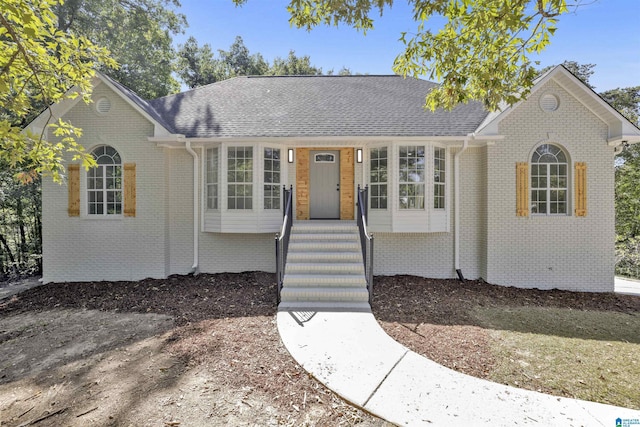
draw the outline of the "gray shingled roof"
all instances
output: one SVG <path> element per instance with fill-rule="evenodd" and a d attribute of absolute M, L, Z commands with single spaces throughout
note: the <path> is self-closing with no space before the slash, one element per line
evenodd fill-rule
<path fill-rule="evenodd" d="M 123 94 L 137 105 L 156 121 L 167 129 L 171 131 L 171 127 L 164 119 L 149 103 L 149 102 L 143 99 L 132 90 L 121 84 L 117 81 L 105 74 L 101 74 L 102 77 L 121 91 Z"/>
<path fill-rule="evenodd" d="M 449 112 L 440 110 L 433 112 L 423 110 L 425 96 L 435 83 L 397 76 L 251 76 L 230 79 L 185 92 L 149 101 L 149 105 L 168 127 L 170 131 L 192 137 L 272 137 L 389 136 L 462 136 L 476 130 L 487 114 L 481 103 L 475 102 L 462 105 Z"/>

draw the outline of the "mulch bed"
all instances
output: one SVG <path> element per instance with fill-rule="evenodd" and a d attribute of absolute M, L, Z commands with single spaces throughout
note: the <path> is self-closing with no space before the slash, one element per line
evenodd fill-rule
<path fill-rule="evenodd" d="M 293 361 L 280 341 L 275 324 L 276 304 L 275 275 L 266 273 L 249 272 L 237 274 L 204 274 L 196 276 L 173 276 L 162 280 L 148 279 L 137 282 L 106 282 L 50 284 L 31 289 L 9 299 L 0 301 L 0 318 L 20 313 L 55 309 L 87 309 L 114 312 L 154 313 L 172 316 L 177 327 L 167 337 L 167 349 L 183 361 L 184 369 L 203 368 L 211 371 L 234 372 L 224 377 L 224 386 L 237 389 L 251 388 L 274 398 L 268 403 L 287 416 L 292 425 L 387 425 L 382 421 L 348 405 L 316 382 Z M 530 290 L 493 286 L 480 281 L 468 281 L 424 279 L 412 276 L 375 277 L 375 293 L 372 305 L 373 313 L 388 334 L 411 349 L 443 365 L 485 379 L 495 361 L 488 342 L 488 332 L 479 325 L 472 314 L 476 307 L 554 307 L 636 313 L 640 313 L 640 298 L 622 295 Z"/>

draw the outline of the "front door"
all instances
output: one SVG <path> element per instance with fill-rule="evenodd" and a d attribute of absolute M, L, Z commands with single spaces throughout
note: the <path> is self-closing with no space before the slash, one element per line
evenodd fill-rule
<path fill-rule="evenodd" d="M 339 186 L 340 180 L 340 151 L 329 150 L 317 151 L 312 150 L 309 157 L 310 181 L 310 219 L 340 219 L 340 190 Z"/>

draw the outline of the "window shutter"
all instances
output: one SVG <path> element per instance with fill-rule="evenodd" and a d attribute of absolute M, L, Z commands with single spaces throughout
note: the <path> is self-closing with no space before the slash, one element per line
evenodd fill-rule
<path fill-rule="evenodd" d="M 136 163 L 124 163 L 124 217 L 136 217 Z"/>
<path fill-rule="evenodd" d="M 529 166 L 527 162 L 518 162 L 516 165 L 516 216 L 523 217 L 527 217 L 529 213 L 529 179 L 528 174 Z"/>
<path fill-rule="evenodd" d="M 576 162 L 575 165 L 575 215 L 578 217 L 585 217 L 587 214 L 587 201 L 586 197 L 587 189 L 586 175 L 587 169 L 586 163 L 582 162 Z"/>
<path fill-rule="evenodd" d="M 68 194 L 68 216 L 80 216 L 80 164 L 69 164 L 67 170 L 68 174 L 67 178 Z"/>

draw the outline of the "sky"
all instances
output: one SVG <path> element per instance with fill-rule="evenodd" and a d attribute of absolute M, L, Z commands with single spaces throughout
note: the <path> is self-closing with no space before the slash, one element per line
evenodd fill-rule
<path fill-rule="evenodd" d="M 228 50 L 236 36 L 241 36 L 251 54 L 260 53 L 270 64 L 275 57 L 286 58 L 290 50 L 294 50 L 297 56 L 310 56 L 311 64 L 327 72 L 332 69 L 336 73 L 345 66 L 353 73 L 393 74 L 392 67 L 394 59 L 404 48 L 398 40 L 402 32 L 414 33 L 417 25 L 412 18 L 412 12 L 406 1 L 395 0 L 392 9 L 386 9 L 382 17 L 375 16 L 374 28 L 365 35 L 345 26 L 335 27 L 320 26 L 309 32 L 289 26 L 288 0 L 249 0 L 243 7 L 235 7 L 232 0 L 183 0 L 179 12 L 186 15 L 189 25 L 184 34 L 174 36 L 175 45 L 184 43 L 189 36 L 194 36 L 200 45 L 208 43 L 216 54 L 218 49 Z M 565 60 L 575 61 L 581 64 L 596 64 L 590 83 L 600 92 L 619 87 L 639 86 L 640 82 L 640 0 L 584 0 L 576 12 L 561 16 L 556 33 L 547 49 L 533 60 L 540 61 L 540 68 L 561 63 Z"/>

